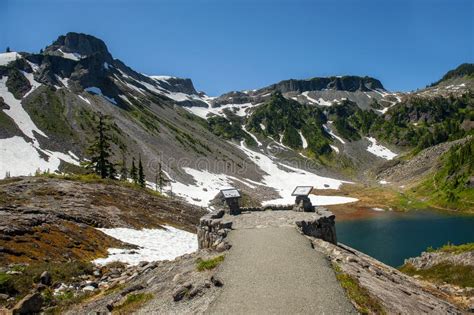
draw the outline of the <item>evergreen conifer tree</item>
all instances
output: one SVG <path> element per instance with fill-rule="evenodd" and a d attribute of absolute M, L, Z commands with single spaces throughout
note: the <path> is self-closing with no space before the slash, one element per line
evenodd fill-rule
<path fill-rule="evenodd" d="M 94 141 L 88 149 L 88 152 L 91 157 L 86 167 L 91 169 L 102 178 L 108 178 L 115 179 L 116 174 L 115 165 L 110 161 L 111 155 L 110 138 L 108 134 L 108 127 L 105 122 L 105 117 L 100 114 L 97 129 L 97 133 Z"/>
<path fill-rule="evenodd" d="M 11 52 L 10 47 L 7 46 L 6 51 L 6 53 L 10 53 Z"/>
<path fill-rule="evenodd" d="M 155 178 L 155 186 L 157 189 L 159 188 L 161 194 L 163 192 L 163 188 L 167 181 L 168 181 L 166 177 L 165 179 L 164 173 L 162 169 L 162 165 L 160 161 L 158 164 L 158 169 Z"/>
<path fill-rule="evenodd" d="M 146 186 L 145 176 L 141 159 L 141 156 L 139 154 L 138 176 L 138 185 L 143 188 L 147 187 Z"/>
<path fill-rule="evenodd" d="M 138 172 L 135 163 L 135 158 L 133 158 L 132 161 L 132 163 L 130 171 L 130 175 L 132 179 L 133 183 L 137 184 L 138 182 Z"/>

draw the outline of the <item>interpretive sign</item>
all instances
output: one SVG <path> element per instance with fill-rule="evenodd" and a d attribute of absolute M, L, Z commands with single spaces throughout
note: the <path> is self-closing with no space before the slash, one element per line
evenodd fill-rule
<path fill-rule="evenodd" d="M 232 215 L 239 215 L 241 212 L 239 204 L 239 200 L 241 197 L 240 193 L 237 189 L 233 188 L 227 188 L 229 189 L 224 189 L 220 191 L 222 196 L 229 208 L 229 213 Z"/>
<path fill-rule="evenodd" d="M 224 189 L 220 191 L 225 199 L 234 198 L 239 198 L 241 197 L 240 193 L 237 189 L 233 188 L 229 189 Z"/>
<path fill-rule="evenodd" d="M 311 192 L 313 190 L 313 186 L 297 186 L 294 190 L 292 194 L 292 196 L 308 196 Z"/>

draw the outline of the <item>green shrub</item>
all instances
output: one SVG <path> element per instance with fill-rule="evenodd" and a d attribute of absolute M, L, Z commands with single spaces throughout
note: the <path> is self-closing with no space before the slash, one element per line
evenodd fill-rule
<path fill-rule="evenodd" d="M 211 270 L 217 267 L 220 263 L 224 261 L 224 255 L 220 255 L 210 259 L 204 260 L 200 258 L 196 261 L 198 271 Z"/>

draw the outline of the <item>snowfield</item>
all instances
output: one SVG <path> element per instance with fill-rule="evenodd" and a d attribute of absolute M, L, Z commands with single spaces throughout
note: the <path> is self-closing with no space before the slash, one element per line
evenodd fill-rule
<path fill-rule="evenodd" d="M 329 205 L 344 204 L 349 203 L 356 202 L 359 200 L 358 199 L 350 197 L 336 196 L 314 195 L 309 195 L 309 197 L 311 201 L 314 206 L 324 206 Z"/>
<path fill-rule="evenodd" d="M 137 265 L 142 261 L 153 261 L 172 260 L 182 255 L 194 252 L 198 249 L 197 235 L 169 226 L 164 226 L 164 229 L 146 229 L 138 230 L 126 228 L 98 229 L 104 233 L 121 241 L 139 246 L 141 248 L 130 250 L 126 249 L 110 248 L 108 257 L 94 260 L 93 262 L 99 265 L 104 265 L 112 262 L 117 261 L 133 265 Z"/>
<path fill-rule="evenodd" d="M 26 137 L 16 136 L 5 139 L 0 139 L 0 178 L 5 178 L 7 171 L 12 176 L 28 175 L 33 174 L 38 170 L 43 171 L 49 171 L 53 172 L 58 170 L 61 160 L 68 162 L 72 164 L 79 165 L 79 160 L 72 154 L 67 154 L 42 149 L 39 144 L 36 138 L 36 134 L 47 138 L 47 135 L 40 130 L 33 122 L 28 114 L 23 108 L 20 100 L 16 99 L 9 91 L 6 85 L 7 78 L 9 77 L 5 76 L 0 79 L 0 96 L 10 108 L 2 111 L 15 121 L 15 123 L 24 135 Z M 42 84 L 35 81 L 32 74 L 24 73 L 25 77 L 29 80 L 32 87 L 25 97 Z M 45 160 L 40 154 L 47 155 Z"/>
<path fill-rule="evenodd" d="M 0 66 L 2 66 L 6 65 L 12 61 L 17 60 L 15 59 L 21 58 L 21 55 L 16 52 L 10 52 L 8 53 L 0 53 Z"/>
<path fill-rule="evenodd" d="M 177 195 L 183 198 L 188 202 L 195 205 L 203 207 L 207 207 L 212 199 L 218 194 L 221 189 L 231 188 L 235 186 L 231 183 L 235 182 L 239 182 L 252 189 L 261 184 L 249 179 L 240 179 L 229 175 L 212 173 L 206 170 L 198 170 L 186 167 L 182 169 L 188 174 L 192 176 L 195 182 L 194 184 L 186 184 L 176 181 L 172 181 L 170 185 L 173 195 Z M 169 178 L 172 178 L 168 175 Z"/>
<path fill-rule="evenodd" d="M 391 160 L 397 156 L 397 154 L 391 151 L 387 148 L 381 145 L 377 144 L 376 138 L 368 137 L 366 139 L 370 141 L 370 145 L 367 149 L 367 151 L 379 157 L 383 158 L 387 160 Z"/>
<path fill-rule="evenodd" d="M 200 106 L 184 107 L 189 111 L 194 114 L 202 118 L 207 119 L 209 114 L 213 114 L 219 116 L 224 116 L 224 110 L 229 109 L 233 112 L 238 116 L 244 117 L 248 114 L 246 112 L 247 108 L 258 106 L 259 104 L 254 105 L 250 103 L 246 103 L 242 104 L 229 104 L 223 105 L 219 107 L 211 107 L 209 104 L 209 107 L 198 107 Z"/>
<path fill-rule="evenodd" d="M 195 205 L 203 207 L 207 207 L 212 199 L 218 194 L 221 189 L 230 188 L 237 182 L 241 183 L 252 189 L 262 186 L 274 188 L 279 194 L 280 198 L 264 201 L 262 205 L 285 205 L 294 203 L 294 198 L 291 194 L 295 186 L 302 185 L 308 185 L 313 186 L 318 189 L 338 189 L 342 183 L 351 183 L 344 181 L 320 176 L 310 172 L 281 163 L 276 161 L 262 153 L 251 150 L 245 146 L 243 140 L 240 145 L 235 145 L 240 149 L 257 165 L 256 172 L 260 172 L 263 177 L 262 182 L 256 182 L 252 180 L 244 178 L 239 178 L 229 175 L 212 173 L 206 170 L 198 170 L 190 168 L 182 168 L 186 173 L 192 176 L 195 182 L 192 184 L 186 184 L 176 181 L 172 181 L 170 185 L 172 193 L 183 198 L 188 202 Z M 348 203 L 358 201 L 354 198 L 334 196 L 316 196 L 312 195 L 311 199 L 314 205 L 328 205 Z"/>
<path fill-rule="evenodd" d="M 63 59 L 64 58 L 69 59 L 74 61 L 78 61 L 85 57 L 77 53 L 68 53 L 64 52 L 60 49 L 57 50 L 62 54 Z"/>
<path fill-rule="evenodd" d="M 4 100 L 4 102 L 10 106 L 10 109 L 3 110 L 6 114 L 12 118 L 23 133 L 28 137 L 35 140 L 35 136 L 33 132 L 35 132 L 42 136 L 47 137 L 33 122 L 28 114 L 23 108 L 20 101 L 15 98 L 12 93 L 10 93 L 6 84 L 7 78 L 9 77 L 5 76 L 0 79 L 0 95 Z"/>
<path fill-rule="evenodd" d="M 47 150 L 43 150 L 39 148 L 38 144 L 31 142 L 27 142 L 23 137 L 15 136 L 15 137 L 4 139 L 0 139 L 0 179 L 3 178 L 8 171 L 11 176 L 32 175 L 38 170 L 43 171 L 49 171 L 53 172 L 58 170 L 61 160 L 63 160 L 72 164 L 79 165 L 79 160 L 72 157 L 73 154 L 69 155 L 59 152 L 54 152 Z M 48 156 L 48 160 L 43 159 L 40 155 L 40 152 Z"/>
<path fill-rule="evenodd" d="M 262 203 L 265 205 L 271 205 L 290 204 L 294 203 L 294 197 L 290 195 L 296 186 L 313 186 L 318 189 L 338 189 L 342 183 L 350 183 L 344 181 L 320 176 L 310 172 L 287 165 L 273 160 L 269 157 L 261 153 L 249 150 L 242 141 L 239 147 L 260 169 L 263 177 L 262 184 L 263 185 L 274 188 L 279 193 L 281 197 L 273 200 L 267 200 Z M 340 203 L 341 199 L 334 199 L 332 204 Z"/>

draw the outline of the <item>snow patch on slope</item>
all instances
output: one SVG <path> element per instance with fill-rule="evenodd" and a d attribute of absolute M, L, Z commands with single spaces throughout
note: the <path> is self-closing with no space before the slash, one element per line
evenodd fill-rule
<path fill-rule="evenodd" d="M 322 206 L 331 205 L 342 204 L 356 202 L 359 200 L 357 198 L 338 196 L 315 195 L 311 194 L 307 197 L 309 197 L 311 201 L 314 206 Z"/>
<path fill-rule="evenodd" d="M 6 65 L 11 62 L 17 59 L 21 58 L 21 55 L 16 52 L 10 52 L 6 53 L 0 53 L 0 66 L 2 66 Z"/>
<path fill-rule="evenodd" d="M 59 167 L 61 160 L 77 165 L 80 164 L 78 160 L 72 157 L 73 154 L 69 155 L 59 152 L 55 152 L 47 150 L 43 150 L 39 148 L 38 144 L 25 141 L 24 137 L 14 136 L 15 137 L 4 139 L 0 139 L 0 178 L 3 178 L 8 171 L 11 176 L 17 176 L 34 174 L 37 170 L 44 171 L 56 171 Z M 40 152 L 47 156 L 47 160 L 43 159 L 40 155 Z"/>
<path fill-rule="evenodd" d="M 370 142 L 370 144 L 368 148 L 367 147 L 367 151 L 379 157 L 383 158 L 387 160 L 391 160 L 397 156 L 397 154 L 391 151 L 387 148 L 377 143 L 376 139 L 371 137 L 367 137 L 367 138 Z"/>
<path fill-rule="evenodd" d="M 344 181 L 320 176 L 310 172 L 281 163 L 273 160 L 266 155 L 248 149 L 242 141 L 239 147 L 260 169 L 263 177 L 262 184 L 266 186 L 274 188 L 280 195 L 281 197 L 276 199 L 264 201 L 263 205 L 274 204 L 290 204 L 294 202 L 294 198 L 291 194 L 295 186 L 304 185 L 313 186 L 318 189 L 338 189 L 342 183 L 348 183 Z"/>
<path fill-rule="evenodd" d="M 322 98 L 317 99 L 317 100 L 309 96 L 309 91 L 305 91 L 307 92 L 303 92 L 302 95 L 306 97 L 309 101 L 315 103 L 319 105 L 326 106 L 332 106 L 332 105 L 335 100 L 333 102 L 327 101 Z"/>
<path fill-rule="evenodd" d="M 330 145 L 331 148 L 337 153 L 339 153 L 339 148 L 333 145 Z"/>
<path fill-rule="evenodd" d="M 77 53 L 68 53 L 64 52 L 60 49 L 57 50 L 62 54 L 62 57 L 68 59 L 76 61 L 78 61 L 84 58 L 83 56 Z"/>
<path fill-rule="evenodd" d="M 335 134 L 327 125 L 328 124 L 324 124 L 323 127 L 326 132 L 334 138 L 341 142 L 343 144 L 345 144 L 345 141 L 340 137 Z M 327 121 L 329 122 L 327 123 L 333 123 L 331 122 Z"/>
<path fill-rule="evenodd" d="M 238 116 L 243 117 L 247 116 L 246 110 L 248 108 L 257 106 L 250 103 L 245 103 L 243 104 L 228 104 L 218 107 L 211 107 L 209 104 L 209 107 L 201 107 L 197 106 L 187 107 L 184 108 L 196 115 L 205 119 L 207 119 L 209 114 L 213 114 L 219 116 L 225 116 L 224 112 L 225 108 L 230 110 Z"/>
<path fill-rule="evenodd" d="M 115 105 L 117 105 L 116 99 L 108 97 L 102 93 L 101 89 L 97 87 L 89 87 L 84 90 L 90 93 L 98 95 L 102 97 L 108 101 L 114 104 Z"/>
<path fill-rule="evenodd" d="M 257 144 L 258 146 L 262 146 L 262 144 L 257 138 L 257 137 L 246 129 L 245 125 L 242 125 L 242 129 L 248 134 L 252 137 Z"/>
<path fill-rule="evenodd" d="M 306 140 L 301 131 L 298 131 L 301 138 L 303 148 L 306 149 L 308 146 L 308 144 Z"/>
<path fill-rule="evenodd" d="M 35 133 L 48 139 L 48 136 L 39 129 L 34 123 L 26 111 L 22 107 L 21 100 L 17 100 L 9 91 L 6 85 L 7 77 L 5 76 L 0 79 L 0 95 L 4 100 L 4 102 L 11 108 L 2 110 L 10 117 L 11 117 L 20 130 L 31 141 L 26 141 L 24 137 L 16 136 L 5 139 L 0 139 L 0 178 L 3 178 L 8 171 L 11 176 L 16 176 L 34 174 L 37 170 L 44 171 L 56 171 L 59 167 L 61 160 L 78 165 L 79 161 L 75 156 L 57 152 L 41 149 Z M 26 96 L 41 85 L 33 79 L 33 74 L 23 73 L 32 86 L 31 90 L 24 96 Z"/>
<path fill-rule="evenodd" d="M 132 265 L 137 265 L 142 261 L 153 261 L 172 260 L 180 256 L 194 252 L 198 249 L 197 242 L 197 238 L 196 234 L 191 233 L 169 226 L 164 226 L 166 229 L 146 229 L 138 230 L 126 228 L 98 229 L 102 232 L 121 241 L 139 246 L 141 248 L 131 250 L 114 248 L 108 249 L 109 257 L 97 259 L 92 262 L 100 265 L 104 265 L 114 261 L 118 261 Z"/>
<path fill-rule="evenodd" d="M 233 187 L 232 186 L 228 175 L 211 173 L 206 170 L 198 170 L 186 167 L 182 169 L 188 174 L 192 176 L 195 182 L 194 184 L 186 184 L 178 182 L 171 182 L 172 193 L 177 195 L 183 198 L 190 203 L 203 207 L 206 207 L 221 189 Z"/>
<path fill-rule="evenodd" d="M 8 78 L 5 76 L 0 79 L 0 95 L 4 100 L 5 103 L 9 105 L 10 109 L 4 109 L 3 111 L 14 120 L 17 125 L 24 134 L 31 139 L 35 139 L 34 131 L 43 136 L 47 137 L 33 122 L 28 114 L 23 108 L 21 104 L 21 101 L 16 99 L 13 94 L 9 92 L 6 82 Z"/>

